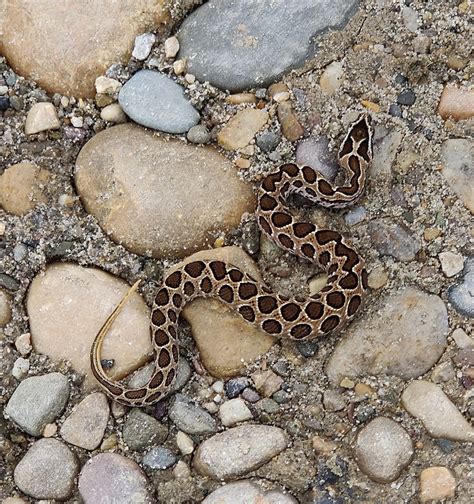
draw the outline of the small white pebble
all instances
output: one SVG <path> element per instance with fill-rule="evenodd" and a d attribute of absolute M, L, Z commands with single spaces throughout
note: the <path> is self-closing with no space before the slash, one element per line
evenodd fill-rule
<path fill-rule="evenodd" d="M 179 430 L 176 436 L 176 442 L 179 449 L 183 455 L 187 455 L 192 453 L 194 450 L 194 443 L 190 436 L 185 433 Z"/>
<path fill-rule="evenodd" d="M 446 252 L 442 252 L 438 255 L 441 265 L 443 272 L 448 278 L 453 276 L 462 271 L 464 266 L 464 259 L 462 255 L 448 251 Z"/>
<path fill-rule="evenodd" d="M 8 93 L 8 86 L 0 86 L 0 95 L 4 95 Z"/>
<path fill-rule="evenodd" d="M 217 381 L 213 383 L 212 388 L 215 392 L 219 394 L 223 392 L 224 390 L 224 382 L 222 381 Z"/>
<path fill-rule="evenodd" d="M 64 193 L 60 195 L 58 199 L 58 203 L 62 206 L 67 207 L 72 207 L 74 203 L 75 199 L 72 195 Z"/>
<path fill-rule="evenodd" d="M 173 64 L 173 70 L 176 75 L 180 75 L 184 73 L 186 70 L 186 60 L 184 59 L 179 59 L 181 60 L 176 60 Z"/>
<path fill-rule="evenodd" d="M 188 478 L 191 474 L 190 468 L 188 466 L 184 461 L 181 460 L 177 462 L 177 463 L 173 469 L 173 474 L 177 479 L 180 478 Z"/>
<path fill-rule="evenodd" d="M 221 395 L 220 394 L 216 394 L 214 398 L 213 399 L 214 403 L 218 404 L 222 402 L 223 399 Z"/>
<path fill-rule="evenodd" d="M 228 401 L 221 405 L 219 411 L 219 415 L 224 426 L 231 426 L 243 421 L 249 420 L 253 418 L 253 416 L 251 412 L 247 406 L 244 400 L 240 398 L 236 398 Z"/>
<path fill-rule="evenodd" d="M 458 347 L 462 349 L 467 348 L 474 346 L 474 339 L 469 336 L 463 329 L 459 328 L 458 328 L 453 331 L 452 335 L 451 335 L 455 342 Z"/>
<path fill-rule="evenodd" d="M 6 224 L 4 222 L 0 222 L 0 236 L 3 236 L 5 234 L 6 228 Z"/>
<path fill-rule="evenodd" d="M 180 47 L 179 40 L 175 37 L 174 36 L 167 39 L 166 39 L 164 44 L 165 54 L 166 58 L 174 58 L 178 52 Z"/>
<path fill-rule="evenodd" d="M 70 102 L 69 101 L 68 97 L 64 96 L 62 96 L 60 102 L 62 107 L 64 108 L 68 107 Z"/>
<path fill-rule="evenodd" d="M 12 375 L 18 380 L 22 379 L 28 372 L 30 365 L 29 360 L 19 357 L 15 362 L 12 369 Z"/>
<path fill-rule="evenodd" d="M 108 105 L 101 110 L 100 117 L 104 120 L 108 122 L 117 123 L 115 124 L 123 123 L 127 121 L 127 117 L 118 103 L 113 103 Z"/>
<path fill-rule="evenodd" d="M 287 91 L 283 92 L 279 92 L 274 95 L 273 98 L 274 101 L 279 103 L 285 101 L 289 100 L 290 96 L 289 92 L 285 92 Z"/>
<path fill-rule="evenodd" d="M 46 424 L 43 430 L 43 437 L 51 437 L 55 435 L 58 429 L 57 425 L 54 423 L 48 423 L 50 424 Z"/>
<path fill-rule="evenodd" d="M 71 123 L 74 127 L 79 128 L 80 128 L 83 126 L 84 122 L 84 118 L 80 116 L 75 116 L 71 117 Z"/>
<path fill-rule="evenodd" d="M 135 38 L 135 43 L 132 55 L 135 59 L 143 61 L 147 58 L 150 53 L 154 43 L 156 39 L 155 35 L 151 33 L 146 33 L 141 35 L 140 35 Z"/>
<path fill-rule="evenodd" d="M 15 342 L 15 346 L 18 351 L 22 356 L 26 356 L 27 355 L 31 352 L 32 348 L 31 343 L 31 337 L 30 333 L 24 333 L 17 338 Z"/>
<path fill-rule="evenodd" d="M 95 87 L 98 94 L 105 94 L 112 95 L 116 93 L 122 86 L 120 82 L 115 79 L 110 78 L 103 76 L 99 76 L 95 81 Z M 71 98 L 71 104 L 74 102 Z"/>
<path fill-rule="evenodd" d="M 196 77 L 192 74 L 187 73 L 185 76 L 185 79 L 187 83 L 192 84 L 196 81 Z"/>
<path fill-rule="evenodd" d="M 218 410 L 218 405 L 213 402 L 208 402 L 203 404 L 203 407 L 212 414 L 217 412 Z"/>

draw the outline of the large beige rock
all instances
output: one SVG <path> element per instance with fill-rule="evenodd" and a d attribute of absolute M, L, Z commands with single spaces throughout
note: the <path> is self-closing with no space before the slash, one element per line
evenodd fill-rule
<path fill-rule="evenodd" d="M 276 339 L 259 330 L 245 321 L 229 307 L 217 300 L 209 299 L 196 299 L 184 308 L 183 313 L 184 318 L 189 322 L 204 366 L 211 374 L 217 377 L 223 377 L 234 376 L 240 373 L 246 365 L 254 361 L 270 349 Z M 256 264 L 248 255 L 239 248 L 232 246 L 197 252 L 169 270 L 172 271 L 186 263 L 196 260 L 220 260 L 235 265 L 252 276 L 257 280 L 262 281 L 260 273 Z"/>
<path fill-rule="evenodd" d="M 239 179 L 231 163 L 213 148 L 192 146 L 177 140 L 167 140 L 157 134 L 130 124 L 123 124 L 103 131 L 91 139 L 82 149 L 77 159 L 75 176 L 77 189 L 88 212 L 94 215 L 111 238 L 137 254 L 151 253 L 156 257 L 175 256 L 184 257 L 213 243 L 218 232 L 226 232 L 240 224 L 242 213 L 254 211 L 255 199 L 251 186 Z"/>
<path fill-rule="evenodd" d="M 231 119 L 221 130 L 218 134 L 217 139 L 220 146 L 227 150 L 235 150 L 240 149 L 248 145 L 255 135 L 266 123 L 269 117 L 267 112 L 262 110 L 248 108 L 237 112 Z"/>
<path fill-rule="evenodd" d="M 165 0 L 122 0 L 118 2 L 110 2 L 63 0 L 59 2 L 52 0 L 17 0 L 0 3 L 0 53 L 6 56 L 9 63 L 18 74 L 35 79 L 46 91 L 81 97 L 94 97 L 94 81 L 112 64 L 118 62 L 127 62 L 132 52 L 135 36 L 149 30 L 155 30 L 169 21 Z"/>
<path fill-rule="evenodd" d="M 56 263 L 48 267 L 45 272 L 37 275 L 30 286 L 27 296 L 27 308 L 33 347 L 39 353 L 47 355 L 54 361 L 69 360 L 75 370 L 86 375 L 85 385 L 89 389 L 97 384 L 91 373 L 89 361 L 90 349 L 94 338 L 106 319 L 129 289 L 128 283 L 97 268 L 85 268 L 71 263 Z M 110 376 L 115 379 L 119 379 L 140 367 L 148 360 L 152 350 L 149 329 L 149 310 L 139 294 L 133 293 L 113 325 L 104 342 L 101 359 L 114 359 L 114 365 L 110 371 Z"/>
<path fill-rule="evenodd" d="M 46 203 L 47 200 L 43 192 L 43 190 L 49 179 L 49 172 L 31 163 L 25 162 L 13 165 L 6 169 L 0 177 L 0 205 L 8 212 L 15 215 L 24 215 L 30 211 L 39 203 Z"/>

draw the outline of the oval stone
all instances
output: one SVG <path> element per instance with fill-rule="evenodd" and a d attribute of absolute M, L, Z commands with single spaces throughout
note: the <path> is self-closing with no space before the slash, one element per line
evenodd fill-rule
<path fill-rule="evenodd" d="M 177 83 L 164 74 L 149 70 L 142 70 L 134 75 L 121 89 L 119 95 L 119 102 L 124 112 L 133 120 L 139 124 L 157 130 L 177 134 L 186 132 L 200 122 L 200 115 L 185 96 L 183 88 Z"/>
<path fill-rule="evenodd" d="M 41 87 L 52 93 L 56 92 L 77 97 L 93 97 L 95 93 L 94 83 L 96 78 L 104 73 L 109 66 L 118 62 L 126 63 L 132 52 L 135 36 L 150 29 L 156 30 L 169 22 L 169 15 L 165 0 L 124 0 L 120 2 L 77 2 L 73 0 L 64 0 L 60 2 L 52 2 L 48 0 L 20 0 L 12 2 L 0 2 L 0 28 L 0 54 L 4 55 L 14 70 L 25 77 L 32 76 Z M 74 36 L 71 40 L 71 27 L 73 27 Z"/>
<path fill-rule="evenodd" d="M 188 145 L 176 139 L 167 139 L 155 133 L 130 124 L 123 124 L 104 130 L 91 139 L 82 149 L 77 159 L 75 176 L 76 186 L 87 211 L 96 217 L 100 225 L 115 242 L 138 254 L 150 253 L 156 257 L 184 257 L 213 243 L 217 235 L 238 226 L 243 212 L 253 212 L 255 205 L 255 197 L 251 186 L 241 180 L 231 163 L 213 148 Z"/>

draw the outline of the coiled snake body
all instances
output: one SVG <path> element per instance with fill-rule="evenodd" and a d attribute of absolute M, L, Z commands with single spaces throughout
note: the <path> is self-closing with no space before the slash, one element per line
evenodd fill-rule
<path fill-rule="evenodd" d="M 103 370 L 100 360 L 102 342 L 125 300 L 113 311 L 95 339 L 91 351 L 91 367 L 94 375 L 109 396 L 126 405 L 141 406 L 151 404 L 165 397 L 169 392 L 176 375 L 179 356 L 177 330 L 179 314 L 185 304 L 198 297 L 213 297 L 232 307 L 245 320 L 271 335 L 299 340 L 316 338 L 339 330 L 357 314 L 367 289 L 367 273 L 362 259 L 347 240 L 337 231 L 317 228 L 313 223 L 297 221 L 288 211 L 286 201 L 290 193 L 299 193 L 311 201 L 327 207 L 340 208 L 353 204 L 364 193 L 367 171 L 372 158 L 372 133 L 369 116 L 362 115 L 350 128 L 339 150 L 338 159 L 346 180 L 338 186 L 329 182 L 317 171 L 307 166 L 301 168 L 292 163 L 284 165 L 264 179 L 258 190 L 257 216 L 259 227 L 280 247 L 309 261 L 318 263 L 328 274 L 327 285 L 318 293 L 306 299 L 298 297 L 292 298 L 274 293 L 266 286 L 256 281 L 238 268 L 221 261 L 193 261 L 168 275 L 154 300 L 151 318 L 152 340 L 155 352 L 155 370 L 149 382 L 141 388 L 130 388 L 110 379 Z"/>

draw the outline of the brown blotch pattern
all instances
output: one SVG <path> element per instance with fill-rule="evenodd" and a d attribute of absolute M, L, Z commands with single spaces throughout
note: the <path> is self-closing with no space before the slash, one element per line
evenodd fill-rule
<path fill-rule="evenodd" d="M 219 289 L 218 294 L 221 299 L 231 304 L 234 300 L 234 295 L 233 290 L 230 286 L 226 285 L 224 285 Z"/>
<path fill-rule="evenodd" d="M 348 309 L 347 310 L 348 316 L 353 316 L 357 311 L 361 304 L 361 297 L 356 295 L 352 297 L 348 305 Z"/>
<path fill-rule="evenodd" d="M 316 180 L 316 174 L 314 170 L 310 167 L 305 165 L 302 169 L 303 176 L 306 182 L 311 184 L 315 182 Z"/>
<path fill-rule="evenodd" d="M 262 326 L 263 330 L 270 334 L 277 334 L 281 332 L 282 331 L 282 327 L 281 323 L 274 319 L 268 319 L 263 322 Z"/>
<path fill-rule="evenodd" d="M 253 322 L 254 322 L 256 318 L 255 313 L 252 307 L 248 305 L 244 305 L 238 308 L 238 310 L 242 317 L 248 321 Z"/>
<path fill-rule="evenodd" d="M 198 261 L 193 261 L 195 262 L 188 263 L 184 268 L 184 269 L 191 277 L 196 278 L 200 276 L 204 270 L 206 266 L 204 262 Z"/>
<path fill-rule="evenodd" d="M 326 300 L 329 305 L 333 308 L 338 309 L 345 305 L 344 304 L 346 300 L 345 295 L 341 292 L 335 291 L 327 295 Z"/>
<path fill-rule="evenodd" d="M 310 334 L 311 334 L 312 330 L 311 326 L 307 324 L 298 324 L 291 329 L 290 333 L 293 338 L 300 339 L 306 337 Z"/>
<path fill-rule="evenodd" d="M 158 329 L 155 333 L 154 338 L 155 343 L 159 346 L 163 346 L 168 344 L 169 342 L 169 337 L 165 330 Z"/>
<path fill-rule="evenodd" d="M 203 278 L 200 284 L 200 287 L 203 292 L 207 294 L 211 292 L 212 290 L 212 284 L 209 278 L 207 276 Z"/>
<path fill-rule="evenodd" d="M 227 272 L 226 267 L 224 263 L 220 261 L 212 261 L 209 266 L 216 280 L 221 280 L 226 277 Z"/>
<path fill-rule="evenodd" d="M 277 306 L 277 302 L 275 298 L 271 296 L 260 296 L 257 301 L 258 308 L 262 313 L 267 314 L 272 313 L 270 312 L 274 311 Z"/>
<path fill-rule="evenodd" d="M 278 203 L 275 199 L 267 194 L 265 194 L 261 197 L 260 202 L 260 206 L 262 210 L 266 211 L 270 211 L 277 207 Z"/>
<path fill-rule="evenodd" d="M 335 192 L 331 185 L 326 181 L 322 179 L 318 181 L 318 188 L 321 193 L 327 196 L 332 196 Z"/>
<path fill-rule="evenodd" d="M 260 216 L 259 219 L 259 224 L 263 231 L 269 235 L 273 234 L 272 233 L 271 228 L 267 221 L 264 217 Z"/>
<path fill-rule="evenodd" d="M 322 245 L 324 245 L 332 241 L 338 241 L 341 239 L 341 235 L 338 232 L 330 230 L 321 230 L 316 232 L 316 237 L 318 242 Z"/>
<path fill-rule="evenodd" d="M 294 241 L 287 235 L 283 233 L 279 233 L 281 234 L 278 234 L 278 239 L 281 244 L 286 248 L 292 250 L 294 247 Z"/>
<path fill-rule="evenodd" d="M 158 306 L 162 306 L 168 304 L 169 300 L 169 294 L 167 289 L 165 288 L 161 288 L 156 295 L 155 300 L 155 302 Z"/>
<path fill-rule="evenodd" d="M 244 276 L 242 272 L 236 269 L 232 269 L 229 273 L 230 279 L 234 282 L 239 282 L 243 279 L 243 275 Z"/>
<path fill-rule="evenodd" d="M 160 368 L 164 368 L 168 366 L 171 362 L 170 355 L 167 349 L 163 348 L 160 352 L 158 358 L 158 363 L 160 367 Z"/>
<path fill-rule="evenodd" d="M 346 275 L 339 281 L 339 285 L 344 289 L 354 289 L 357 287 L 358 283 L 358 279 L 357 275 L 352 272 Z"/>
<path fill-rule="evenodd" d="M 293 226 L 293 231 L 296 237 L 300 238 L 304 238 L 305 237 L 312 232 L 314 232 L 316 228 L 313 224 L 304 222 L 298 222 L 300 223 L 295 223 Z"/>
<path fill-rule="evenodd" d="M 299 316 L 301 312 L 301 307 L 298 305 L 294 303 L 288 303 L 281 307 L 280 311 L 283 318 L 288 321 L 295 321 Z"/>
<path fill-rule="evenodd" d="M 257 288 L 254 284 L 245 282 L 240 284 L 238 289 L 240 298 L 244 300 L 247 300 L 253 297 L 257 294 Z"/>
<path fill-rule="evenodd" d="M 178 308 L 181 306 L 183 300 L 181 295 L 179 294 L 174 294 L 172 298 L 174 306 Z"/>
<path fill-rule="evenodd" d="M 174 370 L 172 369 L 170 370 L 165 382 L 166 386 L 169 386 L 172 382 L 174 378 L 175 374 Z"/>
<path fill-rule="evenodd" d="M 322 304 L 319 302 L 313 301 L 315 302 L 311 302 L 306 306 L 305 311 L 309 318 L 314 319 L 312 320 L 317 320 L 321 318 L 324 312 L 324 308 Z"/>
<path fill-rule="evenodd" d="M 184 291 L 185 295 L 190 296 L 194 294 L 195 290 L 195 288 L 192 282 L 188 281 L 186 281 L 184 285 Z"/>
<path fill-rule="evenodd" d="M 163 374 L 161 371 L 157 371 L 150 382 L 150 386 L 151 388 L 155 388 L 159 386 L 162 383 L 163 379 Z"/>
<path fill-rule="evenodd" d="M 132 390 L 125 392 L 124 396 L 128 399 L 139 399 L 143 398 L 146 394 L 147 393 L 147 389 L 143 388 L 142 389 L 134 390 Z"/>
<path fill-rule="evenodd" d="M 271 219 L 273 223 L 276 227 L 280 227 L 280 228 L 288 225 L 292 223 L 292 218 L 289 214 L 281 212 L 276 212 L 272 214 Z"/>
<path fill-rule="evenodd" d="M 159 309 L 154 309 L 152 313 L 152 323 L 157 326 L 160 326 L 164 324 L 166 320 L 165 316 L 161 310 Z"/>
<path fill-rule="evenodd" d="M 313 258 L 316 252 L 314 247 L 310 244 L 303 244 L 301 247 L 301 252 L 302 250 L 303 254 L 309 258 Z"/>
<path fill-rule="evenodd" d="M 295 176 L 297 175 L 299 171 L 298 167 L 294 164 L 287 164 L 281 167 L 282 171 L 286 172 L 287 174 L 291 176 Z"/>
<path fill-rule="evenodd" d="M 178 288 L 181 282 L 182 275 L 180 271 L 176 271 L 171 274 L 165 279 L 165 284 L 168 286 L 172 288 Z"/>
<path fill-rule="evenodd" d="M 326 333 L 335 329 L 339 324 L 340 318 L 336 315 L 332 315 L 326 319 L 321 325 L 321 330 L 325 333 Z"/>

